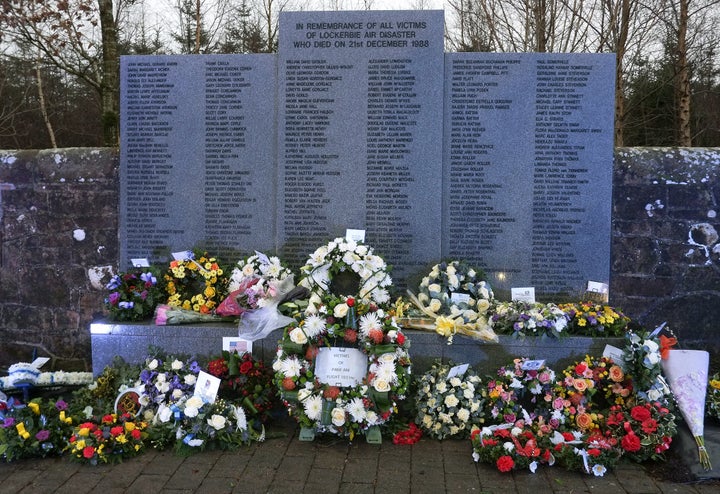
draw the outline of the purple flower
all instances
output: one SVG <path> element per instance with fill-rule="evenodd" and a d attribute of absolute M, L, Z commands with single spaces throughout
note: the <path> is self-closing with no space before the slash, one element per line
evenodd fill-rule
<path fill-rule="evenodd" d="M 55 406 L 58 411 L 62 411 L 66 410 L 68 406 L 66 402 L 63 400 L 61 399 L 56 402 Z"/>
<path fill-rule="evenodd" d="M 108 298 L 111 305 L 117 305 L 118 302 L 121 296 L 119 292 L 114 292 L 110 294 Z"/>
<path fill-rule="evenodd" d="M 118 288 L 121 284 L 121 279 L 119 275 L 114 275 L 111 279 L 106 286 L 106 289 L 110 290 L 114 290 Z"/>
<path fill-rule="evenodd" d="M 2 427 L 5 428 L 11 427 L 14 425 L 15 421 L 16 420 L 12 417 L 9 417 L 5 418 L 2 424 Z"/>
<path fill-rule="evenodd" d="M 148 295 L 148 291 L 147 290 L 143 290 L 140 294 L 140 296 L 141 300 L 145 301 Z"/>
<path fill-rule="evenodd" d="M 190 365 L 189 367 L 190 371 L 196 374 L 200 372 L 201 369 L 197 361 L 193 361 Z"/>
<path fill-rule="evenodd" d="M 35 438 L 40 442 L 44 441 L 48 439 L 51 433 L 47 430 L 40 430 L 40 431 L 36 433 Z"/>
<path fill-rule="evenodd" d="M 157 280 L 150 271 L 146 273 L 142 273 L 140 277 L 142 281 L 146 282 L 146 286 L 152 286 L 156 284 Z"/>

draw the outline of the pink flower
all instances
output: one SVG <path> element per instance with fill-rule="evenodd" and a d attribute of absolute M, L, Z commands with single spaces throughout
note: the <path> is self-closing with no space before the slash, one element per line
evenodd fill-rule
<path fill-rule="evenodd" d="M 170 307 L 167 305 L 159 305 L 156 310 L 156 314 L 155 325 L 166 325 L 167 321 L 167 312 Z"/>

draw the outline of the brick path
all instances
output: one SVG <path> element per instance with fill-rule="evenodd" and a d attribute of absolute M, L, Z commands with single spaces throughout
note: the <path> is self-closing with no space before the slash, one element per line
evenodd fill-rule
<path fill-rule="evenodd" d="M 35 459 L 0 465 L 0 490 L 1 494 L 20 493 L 57 493 L 80 494 L 87 492 L 107 494 L 122 493 L 276 493 L 287 494 L 304 492 L 315 494 L 338 493 L 476 493 L 480 494 L 604 493 L 661 494 L 676 493 L 699 494 L 720 492 L 718 484 L 677 484 L 658 481 L 649 476 L 640 465 L 622 464 L 601 478 L 551 467 L 539 468 L 536 474 L 525 471 L 502 475 L 491 465 L 473 463 L 469 441 L 460 440 L 438 441 L 424 439 L 412 446 L 397 446 L 388 441 L 373 446 L 361 440 L 350 444 L 344 440 L 324 437 L 310 443 L 298 441 L 296 426 L 288 421 L 272 428 L 287 433 L 286 437 L 266 441 L 235 452 L 210 451 L 183 458 L 172 453 L 151 451 L 116 465 L 87 466 L 71 462 L 67 458 Z"/>

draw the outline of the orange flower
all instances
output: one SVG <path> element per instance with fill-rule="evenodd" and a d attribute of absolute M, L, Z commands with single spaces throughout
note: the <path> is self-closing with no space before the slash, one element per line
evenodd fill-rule
<path fill-rule="evenodd" d="M 587 413 L 581 413 L 576 416 L 576 422 L 579 428 L 586 430 L 593 427 L 593 421 L 591 416 Z"/>
<path fill-rule="evenodd" d="M 574 379 L 573 382 L 573 386 L 580 392 L 584 392 L 587 388 L 588 387 L 587 383 L 585 379 Z"/>
<path fill-rule="evenodd" d="M 614 382 L 622 382 L 624 379 L 624 373 L 622 369 L 617 365 L 613 365 L 610 369 L 609 375 L 610 379 Z"/>

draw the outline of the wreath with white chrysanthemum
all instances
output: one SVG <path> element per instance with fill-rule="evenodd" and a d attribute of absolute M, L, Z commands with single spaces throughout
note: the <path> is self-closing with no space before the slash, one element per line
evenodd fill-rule
<path fill-rule="evenodd" d="M 392 280 L 388 272 L 388 268 L 383 258 L 374 254 L 372 248 L 364 244 L 342 238 L 337 238 L 327 244 L 316 249 L 300 270 L 305 276 L 300 284 L 310 290 L 312 294 L 310 303 L 316 305 L 326 295 L 332 291 L 332 285 L 336 283 L 340 277 L 346 278 L 356 278 L 350 283 L 357 284 L 357 289 L 353 288 L 344 294 L 354 296 L 363 303 L 385 304 L 390 300 L 389 288 L 392 284 Z"/>
<path fill-rule="evenodd" d="M 277 281 L 281 281 L 292 275 L 292 270 L 282 264 L 279 258 L 275 256 L 268 256 L 257 251 L 255 254 L 248 257 L 237 262 L 231 273 L 228 292 L 232 292 L 236 290 L 240 289 L 242 282 L 248 278 L 258 278 L 267 283 Z"/>
<path fill-rule="evenodd" d="M 373 303 L 364 303 L 354 297 L 327 295 L 320 305 L 297 317 L 296 322 L 286 327 L 274 361 L 275 381 L 283 401 L 300 426 L 321 433 L 331 433 L 352 438 L 359 433 L 364 434 L 373 427 L 383 425 L 397 409 L 397 402 L 404 399 L 410 377 L 409 341 L 396 323 L 392 310 L 385 311 Z M 357 349 L 367 358 L 367 368 L 359 370 L 363 376 L 355 385 L 341 387 L 332 383 L 322 382 L 316 374 L 316 360 L 322 348 L 334 348 L 338 347 Z"/>
<path fill-rule="evenodd" d="M 171 261 L 168 270 L 164 273 L 165 289 L 168 295 L 167 305 L 206 314 L 212 312 L 226 294 L 228 281 L 223 269 L 216 258 L 210 256 L 206 251 L 199 255 L 190 252 L 187 259 Z"/>

